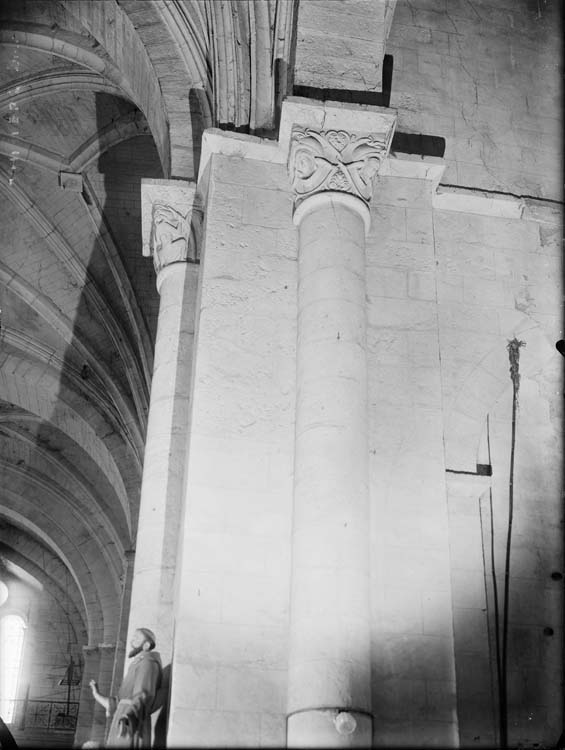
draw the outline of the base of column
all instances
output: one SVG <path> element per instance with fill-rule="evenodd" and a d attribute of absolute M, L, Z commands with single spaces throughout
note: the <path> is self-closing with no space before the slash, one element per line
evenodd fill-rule
<path fill-rule="evenodd" d="M 373 733 L 372 716 L 366 713 L 352 710 L 335 708 L 329 709 L 325 708 L 300 711 L 287 716 L 287 748 L 308 748 L 312 747 L 337 748 L 367 748 L 372 746 Z"/>

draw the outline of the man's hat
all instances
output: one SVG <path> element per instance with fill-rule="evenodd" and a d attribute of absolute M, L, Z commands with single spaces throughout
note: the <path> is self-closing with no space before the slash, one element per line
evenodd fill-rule
<path fill-rule="evenodd" d="M 141 627 L 143 628 L 137 628 L 138 631 L 141 632 L 150 643 L 150 650 L 155 648 L 156 643 L 156 639 L 154 633 L 150 629 Z"/>

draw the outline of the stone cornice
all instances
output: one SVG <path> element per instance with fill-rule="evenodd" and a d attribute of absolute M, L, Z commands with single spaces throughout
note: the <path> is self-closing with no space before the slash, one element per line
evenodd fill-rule
<path fill-rule="evenodd" d="M 217 154 L 225 156 L 262 161 L 274 164 L 286 164 L 290 139 L 290 130 L 285 140 L 279 142 L 250 135 L 210 128 L 204 132 L 203 137 L 198 181 L 199 187 L 205 181 L 205 177 L 212 155 Z M 390 152 L 379 170 L 379 175 L 428 180 L 435 190 L 445 169 L 444 161 L 440 158 Z M 286 154 L 282 148 L 287 148 Z"/>
<path fill-rule="evenodd" d="M 443 185 L 441 181 L 446 167 L 443 158 L 390 151 L 382 161 L 378 172 L 379 176 L 424 180 L 430 183 L 434 208 L 442 210 L 449 210 L 508 218 L 523 219 L 553 223 L 558 222 L 561 212 L 561 204 L 525 196 L 518 196 L 473 188 Z M 281 165 L 287 161 L 284 149 L 290 150 L 292 123 L 285 129 L 285 123 L 281 123 L 280 142 L 239 133 L 228 132 L 213 128 L 206 130 L 203 135 L 198 184 L 204 186 L 211 157 L 215 154 L 231 157 L 261 161 Z"/>

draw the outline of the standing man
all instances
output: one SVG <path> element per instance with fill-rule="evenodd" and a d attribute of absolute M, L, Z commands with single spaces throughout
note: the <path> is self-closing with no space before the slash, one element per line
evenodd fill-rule
<path fill-rule="evenodd" d="M 112 719 L 106 743 L 107 748 L 151 748 L 151 715 L 153 703 L 161 682 L 162 670 L 160 655 L 154 651 L 156 641 L 153 632 L 146 628 L 139 628 L 134 632 L 128 657 L 133 659 L 125 676 L 117 697 L 113 696 L 104 696 L 99 693 L 97 683 L 93 680 L 89 682 L 95 700 L 106 709 L 106 715 Z"/>

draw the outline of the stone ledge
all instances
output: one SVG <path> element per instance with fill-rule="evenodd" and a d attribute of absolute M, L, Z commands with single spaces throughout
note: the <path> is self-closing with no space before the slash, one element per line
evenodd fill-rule
<path fill-rule="evenodd" d="M 415 179 L 423 179 L 431 181 L 434 189 L 437 188 L 445 170 L 445 164 L 443 159 L 439 157 L 427 157 L 411 154 L 405 154 L 397 152 L 391 152 L 385 161 L 379 173 L 382 176 L 388 176 Z"/>
<path fill-rule="evenodd" d="M 521 219 L 524 208 L 524 201 L 517 197 L 503 194 L 497 195 L 478 189 L 472 189 L 453 186 L 445 187 L 440 185 L 433 197 L 433 208 L 441 210 L 479 214 L 512 219 Z"/>
<path fill-rule="evenodd" d="M 454 186 L 444 186 L 440 183 L 446 168 L 445 160 L 439 157 L 390 152 L 381 167 L 378 175 L 410 179 L 429 180 L 433 190 L 433 209 L 491 216 L 510 219 L 519 219 L 549 223 L 557 223 L 560 219 L 563 206 L 532 198 L 494 193 L 479 189 Z M 287 162 L 291 129 L 297 109 L 307 106 L 310 113 L 312 126 L 343 128 L 350 104 L 338 102 L 318 102 L 297 97 L 286 99 L 279 142 L 246 134 L 212 128 L 204 132 L 202 142 L 202 154 L 199 171 L 199 184 L 202 179 L 212 154 L 219 154 L 283 165 Z M 355 121 L 356 128 L 371 130 L 371 126 L 382 115 L 383 124 L 395 117 L 394 113 L 383 108 L 366 105 L 356 105 L 357 109 Z"/>
<path fill-rule="evenodd" d="M 279 164 L 284 164 L 288 158 L 276 141 L 266 139 L 251 135 L 226 131 L 216 128 L 211 128 L 204 131 L 202 139 L 202 147 L 198 178 L 198 182 L 200 183 L 212 155 L 219 154 Z"/>

